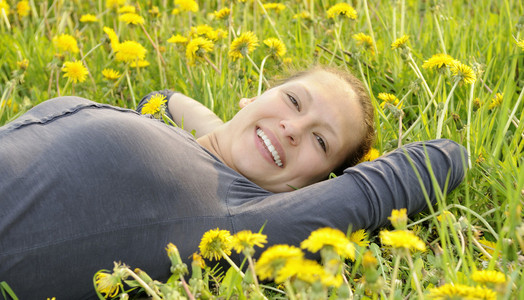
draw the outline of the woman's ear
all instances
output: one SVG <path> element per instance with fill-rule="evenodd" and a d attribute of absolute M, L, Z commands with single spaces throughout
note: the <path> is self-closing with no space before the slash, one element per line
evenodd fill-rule
<path fill-rule="evenodd" d="M 249 104 L 253 102 L 254 100 L 255 102 L 256 97 L 251 97 L 253 98 L 244 98 L 240 99 L 239 104 L 239 106 L 241 109 L 245 107 Z"/>

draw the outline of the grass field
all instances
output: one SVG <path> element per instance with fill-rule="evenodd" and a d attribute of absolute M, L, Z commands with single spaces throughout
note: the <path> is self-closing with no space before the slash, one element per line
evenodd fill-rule
<path fill-rule="evenodd" d="M 175 276 L 171 288 L 185 297 L 195 297 L 281 298 L 300 299 L 333 297 L 363 299 L 389 298 L 484 299 L 524 299 L 524 227 L 522 209 L 524 198 L 524 172 L 523 165 L 524 129 L 523 91 L 524 81 L 524 2 L 515 0 L 491 1 L 430 1 L 415 0 L 377 1 L 357 0 L 341 5 L 334 1 L 291 0 L 274 3 L 259 0 L 225 1 L 154 0 L 150 1 L 105 0 L 91 1 L 13 1 L 0 0 L 0 126 L 11 121 L 35 105 L 50 98 L 72 94 L 112 105 L 134 108 L 142 96 L 154 90 L 169 88 L 182 92 L 200 101 L 226 121 L 238 110 L 237 102 L 241 97 L 260 93 L 291 69 L 303 68 L 316 63 L 342 66 L 365 82 L 376 109 L 376 148 L 381 155 L 409 142 L 443 137 L 456 141 L 468 148 L 470 169 L 463 183 L 451 195 L 440 194 L 437 205 L 427 212 L 409 220 L 405 229 L 422 239 L 425 251 L 406 250 L 403 246 L 385 247 L 377 234 L 368 236 L 369 245 L 357 246 L 355 258 L 331 275 L 344 277 L 340 284 L 317 280 L 311 283 L 292 275 L 279 285 L 261 286 L 248 274 L 244 279 L 234 270 L 221 279 L 218 289 L 210 289 L 208 282 L 210 272 L 193 265 L 194 278 L 186 284 Z M 168 287 L 135 274 L 134 282 L 149 283 L 149 291 L 167 299 Z M 111 286 L 100 291 L 115 296 L 118 291 Z M 99 283 L 110 276 L 98 274 Z"/>

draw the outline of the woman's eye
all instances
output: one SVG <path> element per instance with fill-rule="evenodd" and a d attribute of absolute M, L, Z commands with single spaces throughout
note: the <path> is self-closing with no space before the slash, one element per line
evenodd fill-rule
<path fill-rule="evenodd" d="M 296 107 L 298 111 L 300 111 L 300 107 L 299 103 L 293 96 L 288 94 L 289 95 L 287 95 L 291 103 Z"/>
<path fill-rule="evenodd" d="M 317 135 L 315 135 L 315 137 L 325 153 L 326 151 L 326 145 L 323 139 L 321 139 L 323 138 Z"/>

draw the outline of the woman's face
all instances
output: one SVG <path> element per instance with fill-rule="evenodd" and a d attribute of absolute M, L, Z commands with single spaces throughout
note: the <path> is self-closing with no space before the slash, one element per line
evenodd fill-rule
<path fill-rule="evenodd" d="M 363 115 L 355 94 L 350 85 L 338 76 L 326 71 L 316 71 L 271 89 L 256 98 L 250 104 L 243 108 L 225 125 L 217 138 L 221 157 L 227 165 L 265 189 L 275 192 L 282 192 L 300 188 L 327 178 L 330 172 L 342 163 L 350 151 L 354 151 L 364 134 Z"/>

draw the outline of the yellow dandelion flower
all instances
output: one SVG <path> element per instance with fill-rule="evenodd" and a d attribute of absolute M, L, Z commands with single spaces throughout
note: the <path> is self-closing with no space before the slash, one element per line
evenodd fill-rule
<path fill-rule="evenodd" d="M 10 12 L 10 8 L 9 4 L 5 1 L 4 0 L 0 0 L 0 15 L 3 11 L 7 17 L 8 16 Z"/>
<path fill-rule="evenodd" d="M 205 37 L 211 40 L 215 41 L 219 38 L 218 37 L 217 33 L 211 26 L 204 24 L 203 25 L 199 25 L 195 27 L 191 27 L 190 31 L 190 35 L 194 37 Z"/>
<path fill-rule="evenodd" d="M 283 63 L 289 65 L 292 63 L 292 58 L 288 57 L 287 57 L 283 59 Z"/>
<path fill-rule="evenodd" d="M 482 287 L 473 287 L 461 284 L 454 284 L 448 283 L 436 288 L 431 288 L 428 297 L 434 299 L 487 299 L 496 299 L 496 293 L 488 288 Z"/>
<path fill-rule="evenodd" d="M 17 61 L 17 65 L 19 69 L 25 69 L 23 70 L 27 69 L 27 68 L 29 64 L 29 60 L 28 59 L 24 59 L 20 61 Z"/>
<path fill-rule="evenodd" d="M 238 233 L 233 236 L 233 248 L 237 253 L 241 253 L 245 249 L 252 248 L 255 246 L 262 248 L 267 241 L 267 236 L 263 234 L 257 233 L 253 233 L 248 230 L 238 232 Z"/>
<path fill-rule="evenodd" d="M 301 243 L 301 248 L 306 249 L 311 252 L 315 253 L 325 247 L 328 247 L 334 250 L 336 253 L 344 258 L 349 258 L 354 261 L 355 257 L 355 248 L 353 244 L 346 236 L 342 231 L 333 228 L 325 227 L 316 230 L 312 232 L 308 238 Z"/>
<path fill-rule="evenodd" d="M 382 244 L 396 248 L 402 248 L 412 250 L 425 251 L 426 249 L 425 243 L 418 237 L 411 232 L 406 230 L 400 230 L 392 231 L 382 230 L 379 234 Z"/>
<path fill-rule="evenodd" d="M 180 10 L 181 9 L 175 8 L 171 11 L 171 15 L 176 15 L 180 14 Z"/>
<path fill-rule="evenodd" d="M 268 38 L 263 41 L 263 42 L 268 48 L 269 53 L 274 56 L 277 57 L 281 57 L 285 54 L 287 50 L 285 44 L 277 38 Z"/>
<path fill-rule="evenodd" d="M 119 290 L 123 288 L 122 280 L 125 279 L 125 274 L 121 270 L 121 265 L 115 262 L 114 264 L 114 268 L 112 273 L 110 273 L 106 270 L 101 270 L 95 274 L 95 289 L 99 292 L 105 295 L 106 299 L 108 297 L 113 298 L 118 294 Z"/>
<path fill-rule="evenodd" d="M 219 28 L 215 30 L 217 37 L 217 39 L 221 39 L 227 37 L 228 33 L 229 32 L 223 29 Z"/>
<path fill-rule="evenodd" d="M 440 222 L 449 221 L 453 221 L 454 219 L 454 215 L 450 212 L 446 210 L 444 210 L 438 217 L 437 215 L 437 220 Z"/>
<path fill-rule="evenodd" d="M 363 229 L 362 229 L 352 232 L 349 238 L 350 241 L 362 247 L 366 247 L 369 245 L 369 241 L 367 239 L 368 235 L 366 231 Z"/>
<path fill-rule="evenodd" d="M 323 276 L 321 278 L 321 282 L 323 286 L 328 287 L 332 287 L 337 288 L 341 286 L 343 282 L 343 279 L 340 273 L 335 275 L 324 272 Z"/>
<path fill-rule="evenodd" d="M 106 8 L 111 9 L 118 9 L 118 8 L 126 3 L 126 0 L 106 0 Z"/>
<path fill-rule="evenodd" d="M 224 252 L 227 256 L 231 254 L 232 242 L 233 238 L 228 230 L 221 230 L 217 229 L 210 230 L 205 233 L 202 238 L 199 247 L 201 253 L 203 257 L 212 260 L 218 260 L 222 257 Z"/>
<path fill-rule="evenodd" d="M 370 50 L 373 55 L 374 53 L 374 49 L 373 45 L 374 45 L 372 37 L 366 34 L 362 33 L 358 33 L 353 35 L 353 39 L 356 40 L 358 46 L 363 46 L 366 50 Z"/>
<path fill-rule="evenodd" d="M 506 276 L 505 274 L 495 270 L 483 270 L 479 271 L 474 271 L 471 278 L 476 282 L 482 284 L 501 284 L 506 282 Z"/>
<path fill-rule="evenodd" d="M 253 52 L 258 45 L 258 39 L 254 33 L 250 31 L 246 31 L 248 32 L 243 33 L 232 41 L 228 55 L 234 60 L 241 58 Z"/>
<path fill-rule="evenodd" d="M 187 43 L 189 39 L 188 38 L 183 36 L 179 34 L 175 34 L 177 35 L 172 35 L 167 41 L 168 43 L 181 44 L 185 44 Z"/>
<path fill-rule="evenodd" d="M 307 11 L 301 11 L 301 12 L 294 15 L 293 16 L 292 18 L 295 19 L 299 19 L 310 20 L 311 18 L 311 16 L 309 12 Z"/>
<path fill-rule="evenodd" d="M 391 213 L 391 216 L 389 217 L 388 218 L 395 229 L 404 229 L 406 228 L 408 219 L 407 214 L 407 208 L 403 208 L 399 210 L 393 209 Z"/>
<path fill-rule="evenodd" d="M 500 106 L 503 100 L 504 94 L 502 93 L 496 93 L 496 94 L 492 99 L 488 107 L 491 110 L 495 108 Z"/>
<path fill-rule="evenodd" d="M 135 13 L 126 13 L 119 16 L 119 21 L 122 21 L 128 24 L 133 24 L 135 25 L 144 23 L 144 18 L 141 16 Z"/>
<path fill-rule="evenodd" d="M 117 71 L 113 69 L 107 68 L 103 70 L 102 71 L 102 75 L 107 79 L 111 80 L 115 80 L 119 78 L 120 78 L 121 75 L 120 72 Z"/>
<path fill-rule="evenodd" d="M 147 103 L 144 104 L 141 113 L 144 114 L 149 114 L 153 115 L 161 110 L 164 105 L 167 101 L 166 96 L 165 96 L 161 94 L 155 94 L 149 99 Z"/>
<path fill-rule="evenodd" d="M 383 102 L 380 103 L 380 107 L 383 109 L 384 109 L 387 103 L 391 104 L 400 108 L 402 107 L 402 105 L 398 106 L 399 104 L 399 100 L 395 95 L 388 93 L 379 93 L 378 96 L 379 99 L 383 101 Z"/>
<path fill-rule="evenodd" d="M 132 61 L 130 64 L 131 67 L 135 68 L 146 67 L 150 65 L 150 63 L 146 60 L 139 60 L 138 62 L 136 61 Z"/>
<path fill-rule="evenodd" d="M 278 13 L 285 9 L 287 7 L 283 4 L 279 3 L 267 3 L 262 5 L 266 11 L 270 10 L 274 10 L 277 14 Z M 264 13 L 264 11 L 261 12 Z"/>
<path fill-rule="evenodd" d="M 204 260 L 201 255 L 200 255 L 197 253 L 193 253 L 192 258 L 193 262 L 192 265 L 196 265 L 202 269 L 204 269 L 206 265 Z"/>
<path fill-rule="evenodd" d="M 218 11 L 215 11 L 214 14 L 215 18 L 220 19 L 225 19 L 229 17 L 230 13 L 230 9 L 228 8 L 223 8 Z"/>
<path fill-rule="evenodd" d="M 328 18 L 333 19 L 338 16 L 344 16 L 350 19 L 351 19 L 355 20 L 357 17 L 357 13 L 355 9 L 350 5 L 346 3 L 339 3 L 332 6 L 327 10 L 327 14 Z"/>
<path fill-rule="evenodd" d="M 485 239 L 479 239 L 478 241 L 483 247 L 486 252 L 492 256 L 495 252 L 496 246 L 496 242 L 492 242 Z M 479 163 L 485 161 L 485 160 L 481 153 L 479 156 L 478 161 L 479 159 Z M 481 256 L 483 260 L 489 260 L 491 259 L 483 254 Z"/>
<path fill-rule="evenodd" d="M 111 28 L 103 26 L 103 31 L 107 34 L 109 39 L 110 39 L 111 47 L 114 53 L 115 52 L 116 52 L 120 44 L 118 37 L 114 30 Z"/>
<path fill-rule="evenodd" d="M 95 15 L 91 14 L 85 14 L 81 16 L 80 21 L 81 22 L 85 23 L 92 22 L 97 22 L 98 20 L 98 19 Z"/>
<path fill-rule="evenodd" d="M 422 67 L 426 69 L 432 69 L 436 68 L 438 70 L 451 66 L 454 62 L 454 58 L 447 54 L 445 54 L 440 53 L 434 55 L 423 63 Z"/>
<path fill-rule="evenodd" d="M 275 278 L 279 271 L 285 264 L 287 260 L 292 259 L 298 259 L 303 258 L 304 254 L 299 248 L 293 246 L 285 245 L 275 245 L 265 250 L 261 255 L 256 264 L 255 270 L 260 279 L 264 280 L 267 279 L 271 279 Z"/>
<path fill-rule="evenodd" d="M 119 44 L 116 50 L 115 57 L 117 61 L 130 62 L 144 60 L 147 51 L 142 45 L 135 41 L 126 41 Z"/>
<path fill-rule="evenodd" d="M 362 260 L 362 264 L 364 268 L 375 268 L 378 264 L 378 262 L 374 255 L 373 255 L 371 251 L 368 250 L 364 252 Z"/>
<path fill-rule="evenodd" d="M 105 297 L 115 297 L 118 293 L 120 288 L 124 287 L 123 286 L 119 278 L 107 273 L 100 272 L 95 275 L 95 289 L 99 292 L 105 295 Z"/>
<path fill-rule="evenodd" d="M 473 84 L 476 80 L 476 75 L 472 68 L 458 61 L 454 61 L 454 62 L 450 67 L 450 69 L 456 81 L 457 79 L 461 84 L 465 83 L 466 84 Z"/>
<path fill-rule="evenodd" d="M 325 272 L 322 266 L 317 262 L 312 260 L 301 258 L 292 258 L 287 260 L 282 268 L 280 268 L 278 272 L 274 281 L 277 283 L 283 283 L 287 280 L 293 278 L 309 283 L 313 283 L 321 279 L 322 276 Z"/>
<path fill-rule="evenodd" d="M 68 51 L 72 53 L 77 53 L 80 51 L 79 50 L 76 39 L 72 36 L 68 34 L 61 34 L 61 35 L 53 37 L 53 43 L 59 50 L 64 52 Z"/>
<path fill-rule="evenodd" d="M 175 0 L 174 3 L 178 6 L 181 11 L 196 12 L 199 10 L 199 7 L 197 2 L 193 0 Z"/>
<path fill-rule="evenodd" d="M 519 46 L 523 51 L 524 49 L 524 39 L 520 39 L 520 40 L 516 42 L 517 46 Z"/>
<path fill-rule="evenodd" d="M 211 52 L 213 49 L 214 45 L 212 41 L 206 38 L 200 37 L 198 37 L 193 39 L 187 44 L 186 51 L 186 56 L 190 65 L 194 64 L 197 58 L 198 59 L 203 58 L 204 56 L 207 52 Z"/>
<path fill-rule="evenodd" d="M 149 13 L 152 15 L 156 16 L 160 14 L 160 11 L 158 6 L 154 5 L 153 7 L 152 5 L 152 8 L 148 10 L 148 14 Z"/>
<path fill-rule="evenodd" d="M 68 78 L 75 83 L 78 82 L 84 82 L 86 79 L 87 74 L 88 76 L 88 71 L 81 61 L 66 61 L 62 67 L 62 71 L 65 72 L 64 76 L 62 77 L 67 78 Z"/>
<path fill-rule="evenodd" d="M 407 43 L 409 39 L 409 36 L 407 35 L 403 35 L 403 36 L 395 40 L 391 45 L 391 49 L 395 50 L 393 49 L 403 48 L 407 46 Z"/>
<path fill-rule="evenodd" d="M 136 7 L 131 5 L 124 5 L 118 9 L 118 13 L 120 14 L 129 13 L 136 13 Z"/>
<path fill-rule="evenodd" d="M 29 15 L 30 9 L 29 1 L 21 1 L 19 2 L 18 2 L 16 7 L 17 13 L 19 16 L 20 17 L 24 17 L 28 15 Z"/>
<path fill-rule="evenodd" d="M 360 161 L 361 162 L 371 161 L 376 159 L 381 156 L 378 150 L 374 148 L 371 148 L 364 156 Z"/>

